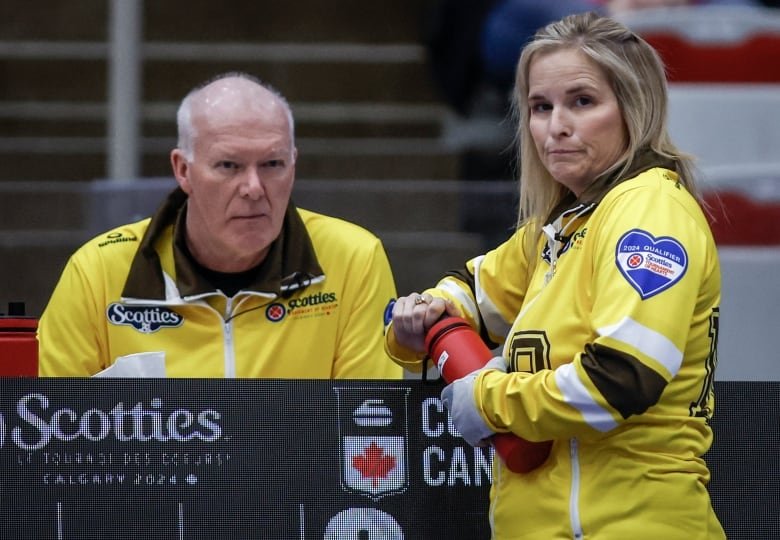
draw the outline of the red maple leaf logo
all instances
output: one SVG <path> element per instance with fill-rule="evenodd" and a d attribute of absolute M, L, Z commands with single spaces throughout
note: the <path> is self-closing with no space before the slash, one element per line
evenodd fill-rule
<path fill-rule="evenodd" d="M 370 445 L 364 449 L 363 453 L 353 457 L 352 462 L 352 466 L 361 473 L 362 477 L 371 479 L 373 487 L 377 487 L 379 478 L 386 478 L 389 472 L 395 468 L 396 464 L 396 458 L 392 455 L 385 454 L 384 449 L 378 446 L 374 440 Z"/>

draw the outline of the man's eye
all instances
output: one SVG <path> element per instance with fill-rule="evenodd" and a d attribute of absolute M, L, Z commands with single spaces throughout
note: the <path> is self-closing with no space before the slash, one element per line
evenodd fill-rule
<path fill-rule="evenodd" d="M 284 160 L 278 159 L 273 159 L 275 160 L 271 160 L 264 162 L 263 166 L 267 168 L 279 168 L 284 167 L 285 163 Z"/>
<path fill-rule="evenodd" d="M 217 168 L 222 169 L 229 170 L 233 170 L 237 168 L 238 166 L 235 162 L 229 161 L 221 161 L 217 163 Z"/>

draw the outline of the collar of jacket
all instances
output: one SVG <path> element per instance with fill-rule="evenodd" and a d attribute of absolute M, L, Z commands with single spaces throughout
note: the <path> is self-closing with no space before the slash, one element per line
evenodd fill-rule
<path fill-rule="evenodd" d="M 653 168 L 664 168 L 676 172 L 675 162 L 669 158 L 661 156 L 651 149 L 644 149 L 637 152 L 631 166 L 622 176 L 617 172 L 599 177 L 584 190 L 580 197 L 576 197 L 570 192 L 556 205 L 550 213 L 544 223 L 550 223 L 563 214 L 569 214 L 575 211 L 579 212 L 589 207 L 588 211 L 582 212 L 581 216 L 593 210 L 609 191 L 619 184 Z"/>
<path fill-rule="evenodd" d="M 198 297 L 216 293 L 215 288 L 196 272 L 189 260 L 179 247 L 184 240 L 187 196 L 180 188 L 176 188 L 165 200 L 152 218 L 132 262 L 122 294 L 122 298 L 147 299 L 161 301 L 168 299 L 170 292 L 160 255 L 166 249 L 173 260 L 173 265 L 175 285 L 181 298 Z M 273 243 L 252 284 L 243 290 L 262 294 L 279 296 L 284 292 L 304 288 L 310 284 L 324 280 L 324 274 L 319 263 L 310 237 L 294 204 L 290 201 L 287 208 L 281 233 Z"/>

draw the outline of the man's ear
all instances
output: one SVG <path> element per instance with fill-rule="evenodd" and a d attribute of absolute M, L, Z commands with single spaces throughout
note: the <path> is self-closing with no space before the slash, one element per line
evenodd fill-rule
<path fill-rule="evenodd" d="M 173 173 L 177 182 L 183 191 L 189 195 L 191 191 L 191 187 L 189 181 L 189 172 L 190 164 L 184 154 L 180 149 L 176 148 L 171 151 L 170 157 Z"/>

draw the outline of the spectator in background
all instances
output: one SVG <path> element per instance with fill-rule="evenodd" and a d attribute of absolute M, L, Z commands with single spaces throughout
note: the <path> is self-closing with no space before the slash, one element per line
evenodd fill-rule
<path fill-rule="evenodd" d="M 499 0 L 489 11 L 481 28 L 480 41 L 480 57 L 488 83 L 495 86 L 503 93 L 509 93 L 513 86 L 516 65 L 522 48 L 532 37 L 537 29 L 568 14 L 596 11 L 609 16 L 616 16 L 629 12 L 646 9 L 691 6 L 704 7 L 718 5 L 761 6 L 759 0 L 557 0 L 553 2 L 541 2 L 534 0 Z"/>
<path fill-rule="evenodd" d="M 163 367 L 166 377 L 303 378 L 399 378 L 403 373 L 383 352 L 383 313 L 396 291 L 388 260 L 380 241 L 366 230 L 344 221 L 296 208 L 291 200 L 297 154 L 292 113 L 286 99 L 253 77 L 242 73 L 228 73 L 195 88 L 183 100 L 178 111 L 178 147 L 171 152 L 172 171 L 179 185 L 151 219 L 121 226 L 89 241 L 70 258 L 40 320 L 40 376 L 69 376 L 161 374 L 153 366 Z"/>
<path fill-rule="evenodd" d="M 725 539 L 705 488 L 710 474 L 702 457 L 712 443 L 713 390 L 721 293 L 720 267 L 714 240 L 699 201 L 692 160 L 673 145 L 666 128 L 668 99 L 663 65 L 657 53 L 640 37 L 613 19 L 587 13 L 568 16 L 543 28 L 523 51 L 518 67 L 515 95 L 520 151 L 520 210 L 517 230 L 507 242 L 445 275 L 436 287 L 397 299 L 386 336 L 387 351 L 402 365 L 418 370 L 425 357 L 425 335 L 443 314 L 462 315 L 490 347 L 502 346 L 502 356 L 444 388 L 442 399 L 458 432 L 472 445 L 484 447 L 495 433 L 513 433 L 529 441 L 553 441 L 551 455 L 537 469 L 522 474 L 512 472 L 497 456 L 494 460 L 489 513 L 493 539 L 544 540 L 555 538 L 702 540 Z"/>

